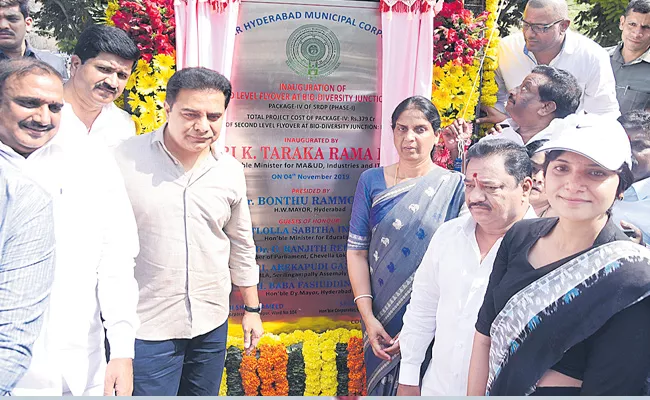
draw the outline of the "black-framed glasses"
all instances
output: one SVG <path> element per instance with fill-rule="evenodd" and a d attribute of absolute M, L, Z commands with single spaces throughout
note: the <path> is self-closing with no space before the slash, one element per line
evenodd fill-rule
<path fill-rule="evenodd" d="M 560 19 L 551 23 L 547 24 L 533 24 L 521 19 L 520 22 L 520 26 L 523 31 L 530 29 L 537 34 L 542 33 L 546 33 L 550 28 L 563 21 L 565 19 Z"/>

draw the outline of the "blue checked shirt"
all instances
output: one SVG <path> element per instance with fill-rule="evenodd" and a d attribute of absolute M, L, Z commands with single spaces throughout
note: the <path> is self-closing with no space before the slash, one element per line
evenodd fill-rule
<path fill-rule="evenodd" d="M 42 189 L 0 158 L 0 364 L 0 395 L 8 395 L 30 365 L 31 347 L 38 336 L 43 322 L 43 316 L 48 302 L 54 274 L 54 253 L 55 244 L 53 222 L 52 200 Z"/>

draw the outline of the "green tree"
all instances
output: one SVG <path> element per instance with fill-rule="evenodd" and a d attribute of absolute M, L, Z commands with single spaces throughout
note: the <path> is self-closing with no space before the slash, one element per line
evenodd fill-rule
<path fill-rule="evenodd" d="M 34 13 L 34 17 L 39 34 L 56 37 L 59 49 L 64 52 L 71 52 L 75 45 L 78 37 L 83 30 L 90 24 L 104 22 L 104 12 L 109 0 L 41 0 L 39 9 Z"/>
<path fill-rule="evenodd" d="M 623 13 L 628 3 L 628 0 L 577 0 L 577 3 L 591 6 L 585 10 L 579 12 L 573 22 L 588 36 L 603 46 L 608 46 L 615 45 L 620 39 L 619 18 Z"/>

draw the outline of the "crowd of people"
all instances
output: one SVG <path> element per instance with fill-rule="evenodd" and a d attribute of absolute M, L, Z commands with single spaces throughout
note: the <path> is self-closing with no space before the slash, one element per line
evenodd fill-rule
<path fill-rule="evenodd" d="M 474 122 L 496 124 L 493 130 L 467 150 L 464 174 L 446 171 L 432 163 L 429 154 L 440 139 L 456 158 L 457 144 L 472 133 L 472 123 L 459 119 L 439 132 L 440 119 L 426 98 L 416 97 L 401 102 L 392 117 L 395 145 L 400 157 L 396 164 L 363 172 L 356 190 L 348 242 L 348 271 L 362 320 L 369 395 L 638 395 L 646 393 L 650 368 L 650 344 L 645 337 L 650 325 L 650 255 L 644 246 L 648 238 L 650 150 L 650 1 L 632 0 L 620 18 L 621 43 L 607 50 L 571 29 L 565 0 L 529 0 L 523 14 L 520 31 L 500 41 L 497 77 L 500 101 Z"/>
<path fill-rule="evenodd" d="M 459 119 L 441 130 L 439 113 L 429 99 L 418 95 L 404 100 L 394 110 L 391 121 L 399 162 L 362 172 L 354 196 L 347 249 L 348 272 L 364 330 L 364 352 L 369 395 L 634 395 L 647 394 L 650 369 L 650 344 L 644 335 L 650 330 L 650 252 L 645 248 L 650 232 L 646 210 L 650 211 L 650 0 L 632 0 L 620 20 L 622 43 L 607 50 L 569 28 L 568 8 L 564 0 L 528 0 L 519 32 L 500 42 L 498 78 L 501 102 L 473 123 L 494 123 L 494 129 L 467 150 L 463 174 L 435 166 L 430 152 L 441 139 L 452 150 L 472 132 L 472 123 Z M 244 348 L 254 350 L 263 332 L 257 286 L 259 279 L 243 166 L 215 146 L 233 90 L 222 74 L 205 68 L 187 68 L 176 72 L 167 83 L 165 106 L 168 121 L 157 131 L 137 136 L 130 116 L 115 105 L 141 55 L 126 33 L 114 27 L 93 25 L 80 34 L 68 70 L 60 57 L 32 49 L 23 37 L 33 23 L 26 0 L 0 0 L 0 375 L 0 395 L 217 395 L 224 366 L 231 286 L 237 286 L 244 301 Z"/>

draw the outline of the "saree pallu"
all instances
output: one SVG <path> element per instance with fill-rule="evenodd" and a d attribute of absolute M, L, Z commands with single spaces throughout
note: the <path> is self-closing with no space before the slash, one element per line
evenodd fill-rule
<path fill-rule="evenodd" d="M 650 250 L 628 241 L 614 241 L 595 248 L 575 258 L 530 284 L 512 297 L 495 319 L 490 329 L 491 341 L 488 382 L 485 395 L 528 395 L 535 391 L 536 385 L 543 374 L 559 361 L 566 351 L 597 332 L 612 316 L 647 297 L 650 293 Z"/>
<path fill-rule="evenodd" d="M 439 226 L 447 220 L 457 216 L 464 202 L 462 175 L 439 168 L 434 168 L 430 173 L 418 179 L 404 182 L 387 189 L 374 198 L 372 208 L 381 207 L 385 204 L 395 204 L 373 228 L 368 252 L 373 300 L 373 313 L 382 324 L 389 335 L 393 337 L 401 331 L 403 314 L 410 299 L 414 274 L 419 265 L 433 235 Z M 375 356 L 370 347 L 364 325 L 364 354 L 366 365 L 368 388 L 368 395 L 392 395 L 396 393 L 400 357 L 396 356 L 390 361 L 381 360 Z M 396 202 L 390 200 L 403 196 Z"/>

